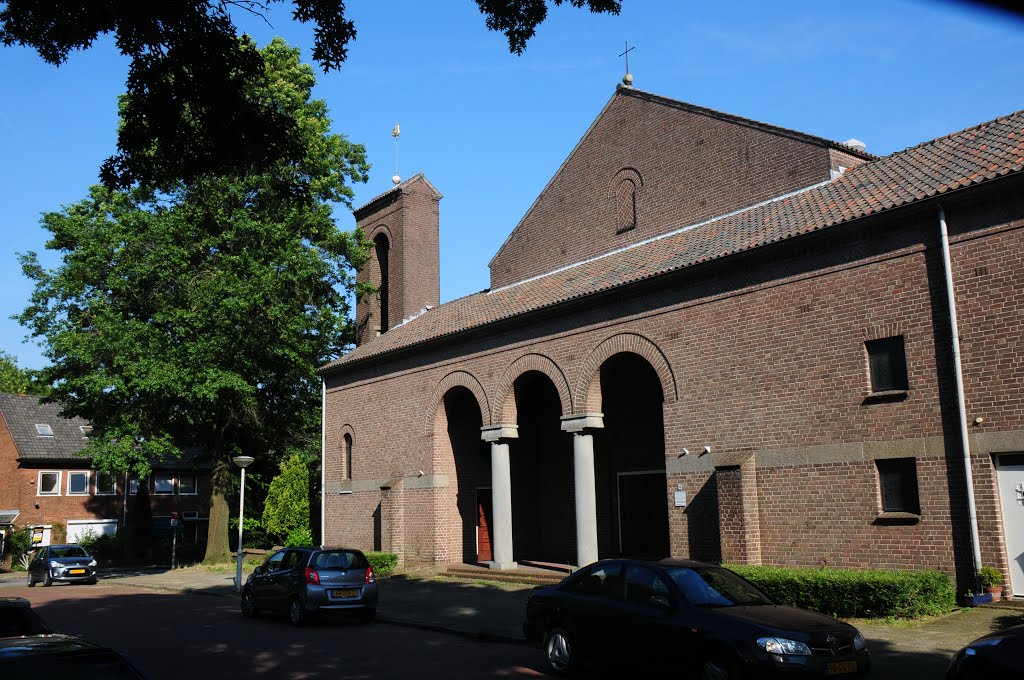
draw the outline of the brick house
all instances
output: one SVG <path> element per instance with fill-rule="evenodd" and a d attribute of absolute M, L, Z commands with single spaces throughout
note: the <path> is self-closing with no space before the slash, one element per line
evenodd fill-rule
<path fill-rule="evenodd" d="M 581 564 L 613 555 L 673 556 L 756 564 L 940 569 L 971 585 L 977 562 L 1000 567 L 1011 592 L 1024 596 L 1024 322 L 1024 111 L 879 158 L 854 140 L 844 144 L 620 87 L 491 261 L 491 288 L 441 305 L 438 299 L 438 191 L 417 174 L 356 210 L 357 224 L 377 243 L 374 260 L 359 274 L 382 291 L 358 304 L 359 342 L 355 350 L 320 369 L 324 382 L 324 541 L 393 550 L 412 563 L 479 562 L 506 569 L 524 561 Z"/>
<path fill-rule="evenodd" d="M 67 542 L 74 542 L 86 533 L 113 534 L 129 519 L 141 480 L 123 474 L 113 475 L 92 470 L 89 459 L 78 454 L 86 445 L 91 428 L 83 419 L 61 417 L 59 404 L 42 403 L 36 396 L 0 394 L 0 504 L 6 529 L 28 525 L 34 529 L 33 541 L 43 545 L 51 544 L 53 524 L 58 523 L 65 525 Z M 180 460 L 155 465 L 152 476 L 147 480 L 154 525 L 166 524 L 174 511 L 182 521 L 182 540 L 187 543 L 205 542 L 209 515 L 210 487 L 208 465 L 197 464 L 193 457 L 186 455 Z"/>

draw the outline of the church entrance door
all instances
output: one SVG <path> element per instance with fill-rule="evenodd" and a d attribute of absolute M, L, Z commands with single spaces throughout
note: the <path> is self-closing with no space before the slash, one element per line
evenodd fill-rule
<path fill-rule="evenodd" d="M 623 472 L 618 475 L 619 541 L 621 554 L 628 557 L 651 559 L 660 559 L 666 557 L 665 537 L 668 533 L 668 524 L 666 510 L 666 473 L 662 471 L 642 471 L 638 472 Z"/>
<path fill-rule="evenodd" d="M 490 530 L 492 511 L 491 489 L 487 487 L 478 487 L 476 491 L 477 503 L 477 562 L 484 562 L 493 560 L 493 554 L 491 546 Z"/>

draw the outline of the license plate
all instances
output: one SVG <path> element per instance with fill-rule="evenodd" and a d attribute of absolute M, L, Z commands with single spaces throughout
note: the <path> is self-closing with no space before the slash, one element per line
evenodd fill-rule
<path fill-rule="evenodd" d="M 857 661 L 843 661 L 841 662 L 828 662 L 826 670 L 829 675 L 835 674 L 854 673 L 857 671 Z"/>
<path fill-rule="evenodd" d="M 70 569 L 68 574 L 75 575 L 81 575 L 86 573 L 86 569 Z"/>
<path fill-rule="evenodd" d="M 358 589 L 343 589 L 339 590 L 332 590 L 332 596 L 337 598 L 341 598 L 354 597 L 358 595 Z"/>

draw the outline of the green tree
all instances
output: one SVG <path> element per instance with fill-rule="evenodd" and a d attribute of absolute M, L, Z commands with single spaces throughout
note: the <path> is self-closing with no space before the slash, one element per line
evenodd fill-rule
<path fill-rule="evenodd" d="M 116 154 L 104 161 L 100 176 L 108 188 L 126 188 L 137 183 L 155 186 L 208 174 L 243 174 L 253 167 L 266 167 L 279 161 L 298 162 L 305 156 L 304 138 L 294 119 L 278 109 L 274 100 L 257 96 L 264 71 L 262 54 L 249 39 L 238 40 L 230 9 L 262 14 L 277 0 L 198 0 L 190 2 L 140 2 L 136 0 L 64 0 L 60 2 L 0 0 L 0 41 L 4 44 L 34 47 L 45 61 L 58 66 L 75 50 L 88 49 L 101 34 L 114 34 L 119 51 L 131 60 L 125 88 L 131 96 L 121 115 Z M 355 24 L 346 17 L 344 0 L 291 0 L 294 20 L 316 24 L 313 57 L 326 72 L 338 69 L 347 57 L 348 43 L 356 38 Z M 511 51 L 520 54 L 537 26 L 546 18 L 548 0 L 476 0 L 488 28 L 506 33 Z M 567 0 L 573 7 L 618 14 L 621 0 Z M 559 6 L 565 0 L 549 0 Z"/>
<path fill-rule="evenodd" d="M 292 531 L 298 529 L 308 531 L 310 519 L 310 478 L 309 469 L 302 455 L 297 453 L 290 456 L 281 466 L 280 472 L 271 482 L 262 517 L 264 527 L 270 535 L 276 538 L 287 538 Z"/>
<path fill-rule="evenodd" d="M 0 392 L 22 394 L 44 395 L 48 393 L 48 386 L 39 380 L 37 372 L 29 369 L 23 369 L 18 366 L 16 357 L 0 350 Z"/>
<path fill-rule="evenodd" d="M 153 460 L 173 456 L 186 446 L 197 446 L 211 458 L 213 493 L 206 561 L 227 560 L 228 497 L 238 489 L 230 458 L 242 452 L 257 457 L 257 465 L 273 469 L 272 451 L 286 451 L 314 439 L 312 419 L 321 395 L 315 369 L 350 346 L 353 334 L 348 298 L 355 286 L 351 269 L 364 263 L 370 249 L 361 234 L 338 231 L 331 216 L 330 202 L 351 203 L 350 181 L 364 181 L 368 168 L 363 147 L 331 132 L 325 103 L 309 97 L 315 80 L 312 68 L 299 62 L 298 52 L 277 39 L 262 51 L 267 70 L 254 96 L 272 98 L 302 132 L 306 152 L 299 163 L 277 163 L 268 170 L 239 176 L 203 176 L 156 194 L 140 187 L 120 192 L 94 186 L 86 200 L 43 216 L 42 225 L 53 235 L 46 248 L 60 252 L 62 261 L 54 270 L 43 269 L 34 253 L 21 254 L 23 271 L 35 284 L 31 303 L 19 318 L 44 344 L 52 365 L 44 371 L 66 413 L 88 419 L 94 428 L 86 451 L 103 470 L 132 470 L 145 478 Z"/>

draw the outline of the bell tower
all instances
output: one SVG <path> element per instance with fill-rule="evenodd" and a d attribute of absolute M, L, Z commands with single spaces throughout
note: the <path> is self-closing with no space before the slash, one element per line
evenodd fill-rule
<path fill-rule="evenodd" d="M 364 344 L 420 313 L 426 308 L 438 305 L 440 296 L 439 255 L 439 202 L 442 196 L 422 174 L 417 174 L 376 197 L 354 211 L 358 227 L 374 245 L 370 259 L 357 274 L 357 282 L 368 283 L 376 288 L 376 292 L 364 296 L 356 305 L 357 345 Z"/>

